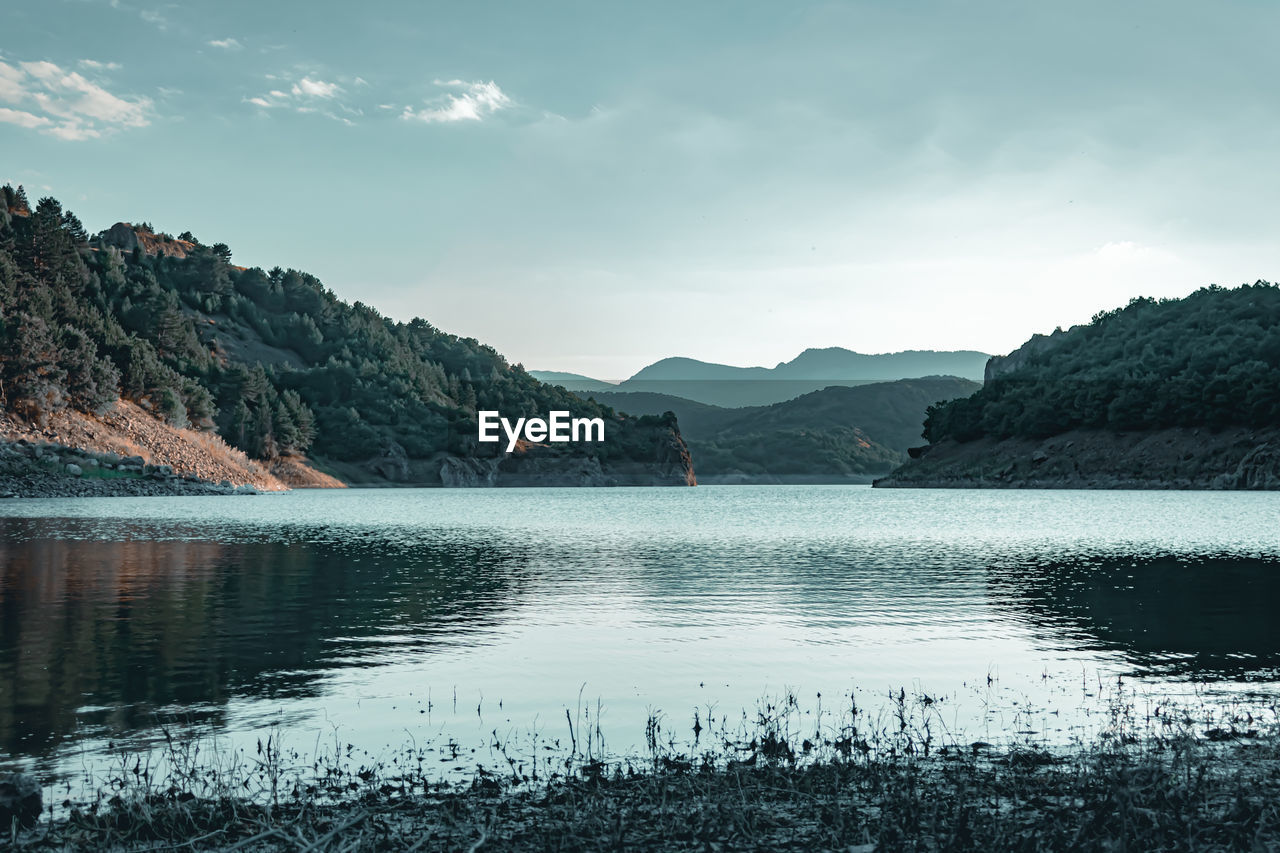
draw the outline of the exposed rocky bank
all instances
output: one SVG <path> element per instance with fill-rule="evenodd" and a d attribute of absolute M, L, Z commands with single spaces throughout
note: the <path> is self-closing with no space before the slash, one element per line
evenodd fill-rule
<path fill-rule="evenodd" d="M 963 443 L 947 440 L 911 451 L 912 459 L 889 475 L 873 482 L 875 487 L 920 488 L 1040 488 L 1261 490 L 1280 489 L 1280 429 L 1259 430 L 1234 427 L 1216 431 L 1205 428 L 1174 428 L 1154 431 L 1121 433 L 1092 430 L 1075 430 L 1041 440 L 1027 438 L 983 439 Z"/>
<path fill-rule="evenodd" d="M 121 400 L 99 417 L 68 410 L 48 416 L 44 424 L 34 424 L 0 414 L 0 497 L 54 497 L 251 494 L 303 486 L 343 486 L 340 481 L 312 469 L 302 460 L 287 457 L 269 467 L 226 445 L 217 435 L 169 426 L 132 403 Z"/>
<path fill-rule="evenodd" d="M 464 457 L 441 453 L 430 459 L 412 459 L 394 442 L 363 463 L 326 462 L 337 476 L 318 470 L 309 458 L 287 455 L 268 464 L 252 460 L 211 433 L 170 427 L 133 403 L 121 400 L 108 412 L 97 417 L 67 410 L 52 415 L 40 426 L 0 414 L 0 497 L 54 497 L 249 494 L 299 488 L 342 488 L 348 485 L 417 487 L 592 486 L 697 485 L 690 454 L 677 428 L 655 429 L 645 450 L 633 447 L 630 459 L 588 457 L 568 447 L 520 442 L 515 453 L 486 457 Z"/>

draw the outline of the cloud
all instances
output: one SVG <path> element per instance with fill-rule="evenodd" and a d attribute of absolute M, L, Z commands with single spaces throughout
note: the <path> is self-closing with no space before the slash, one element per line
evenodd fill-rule
<path fill-rule="evenodd" d="M 444 88 L 461 89 L 460 95 L 451 93 L 436 101 L 439 105 L 416 111 L 412 106 L 406 107 L 402 114 L 402 118 L 432 123 L 466 121 L 476 121 L 512 105 L 513 101 L 494 81 L 482 82 L 478 81 L 470 82 L 459 80 L 443 81 L 435 80 L 435 85 Z"/>
<path fill-rule="evenodd" d="M 142 127 L 149 125 L 152 102 L 148 97 L 119 97 L 75 71 L 68 71 L 49 61 L 23 62 L 13 65 L 0 61 L 0 103 L 11 104 L 0 112 L 0 120 L 67 140 L 81 140 L 95 138 L 119 129 Z M 80 63 L 84 68 L 107 68 L 110 64 L 92 64 L 90 59 Z"/>
<path fill-rule="evenodd" d="M 214 47 L 231 51 L 237 51 L 242 49 L 242 45 L 236 38 L 227 38 L 223 39 L 208 40 L 207 44 Z"/>
<path fill-rule="evenodd" d="M 1122 263 L 1145 262 L 1164 263 L 1178 261 L 1177 256 L 1169 251 L 1156 247 L 1137 243 L 1132 241 L 1112 241 L 1106 243 L 1093 252 L 1093 256 L 1098 260 L 1111 263 Z"/>
<path fill-rule="evenodd" d="M 169 22 L 159 11 L 151 9 L 144 9 L 139 12 L 141 19 L 161 30 L 167 30 Z"/>
<path fill-rule="evenodd" d="M 267 79 L 273 81 L 283 81 L 289 88 L 273 88 L 264 94 L 243 98 L 244 102 L 262 109 L 285 109 L 304 114 L 316 113 L 348 125 L 353 125 L 352 118 L 361 116 L 363 111 L 343 103 L 342 95 L 347 91 L 338 82 L 329 82 L 315 77 L 307 76 L 290 83 L 287 76 L 268 74 Z"/>
<path fill-rule="evenodd" d="M 53 123 L 46 117 L 36 115 L 28 112 L 6 108 L 0 108 L 0 122 L 14 124 L 27 128 L 36 128 L 45 127 Z"/>
<path fill-rule="evenodd" d="M 316 97 L 328 99 L 333 97 L 342 90 L 337 84 L 305 77 L 293 85 L 291 92 L 294 96 Z"/>
<path fill-rule="evenodd" d="M 104 62 L 88 59 L 83 59 L 78 62 L 80 67 L 92 70 L 100 70 L 115 71 L 121 69 L 122 65 L 116 62 Z"/>

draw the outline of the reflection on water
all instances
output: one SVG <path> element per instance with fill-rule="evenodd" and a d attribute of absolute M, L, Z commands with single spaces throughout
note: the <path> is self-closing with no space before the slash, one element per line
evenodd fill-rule
<path fill-rule="evenodd" d="M 917 686 L 939 697 L 954 726 L 1005 726 L 989 709 L 999 688 L 1064 720 L 1074 713 L 1071 700 L 1041 677 L 1093 671 L 1133 676 L 1154 690 L 1175 691 L 1192 680 L 1212 679 L 1226 694 L 1273 681 L 1280 664 L 1280 640 L 1273 615 L 1280 598 L 1276 526 L 1280 496 L 1264 494 L 877 491 L 853 487 L 723 487 L 691 490 L 513 490 L 298 493 L 249 499 L 101 499 L 11 502 L 0 507 L 0 760 L 91 761 L 110 738 L 151 738 L 161 724 L 245 737 L 275 722 L 307 738 L 340 730 L 343 741 L 376 748 L 411 737 L 446 737 L 477 744 L 500 730 L 550 731 L 581 696 L 599 701 L 613 736 L 640 738 L 648 713 L 732 715 L 770 691 L 791 689 L 809 697 Z"/>
<path fill-rule="evenodd" d="M 1274 680 L 1280 665 L 1280 619 L 1275 618 L 1280 601 L 1280 562 L 1273 558 L 1212 555 L 1182 557 L 1165 555 L 1156 557 L 1113 556 L 1065 561 L 1035 562 L 991 571 L 990 586 L 992 600 L 1001 608 L 1017 614 L 1046 637 L 1068 637 L 1087 649 L 1117 651 L 1133 664 L 1133 672 L 1143 675 L 1172 675 L 1202 679 L 1225 678 Z"/>
<path fill-rule="evenodd" d="M 115 731 L 150 723 L 157 708 L 176 708 L 186 720 L 219 721 L 227 698 L 234 695 L 279 699 L 312 695 L 322 670 L 370 664 L 414 648 L 478 641 L 475 635 L 493 627 L 501 613 L 519 600 L 521 554 L 468 542 L 412 552 L 362 541 L 329 544 L 155 540 L 145 524 L 121 528 L 129 541 L 99 541 L 81 538 L 86 526 L 60 519 L 61 540 L 42 539 L 42 520 L 0 518 L 0 682 L 11 686 L 0 693 L 0 750 L 17 754 L 43 751 L 85 721 L 84 707 L 103 709 L 96 717 Z"/>

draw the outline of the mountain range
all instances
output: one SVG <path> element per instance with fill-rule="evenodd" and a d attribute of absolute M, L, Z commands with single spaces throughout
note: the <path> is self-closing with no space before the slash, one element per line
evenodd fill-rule
<path fill-rule="evenodd" d="M 981 381 L 989 354 L 973 351 L 909 351 L 880 354 L 865 354 L 838 347 L 807 349 L 791 360 L 772 367 L 739 367 L 680 357 L 665 358 L 645 367 L 621 383 L 611 384 L 586 376 L 548 371 L 531 371 L 531 375 L 574 391 L 652 392 L 723 407 L 768 406 L 835 385 L 848 386 L 930 376 L 952 376 Z"/>
<path fill-rule="evenodd" d="M 579 395 L 632 415 L 675 413 L 698 469 L 701 483 L 792 482 L 868 482 L 875 476 L 885 474 L 905 461 L 907 448 L 920 444 L 922 420 L 930 405 L 968 395 L 980 388 L 979 382 L 957 377 L 929 377 L 847 386 L 835 385 L 767 406 L 727 408 L 648 391 L 582 391 Z"/>

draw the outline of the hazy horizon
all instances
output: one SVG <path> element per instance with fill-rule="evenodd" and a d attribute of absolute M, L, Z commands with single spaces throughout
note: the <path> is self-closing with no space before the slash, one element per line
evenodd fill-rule
<path fill-rule="evenodd" d="M 864 353 L 933 349 L 1007 353 L 1032 335 L 1083 322 L 1136 296 L 1182 296 L 1202 286 L 1280 279 L 1275 160 L 1280 128 L 1266 67 L 1280 7 L 1227 4 L 920 4 L 907 9 L 870 3 L 573 5 L 424 7 L 410 2 L 367 3 L 360 18 L 329 13 L 324 4 L 62 0 L 0 10 L 0 179 L 58 198 L 96 232 L 124 219 L 231 245 L 236 264 L 309 270 L 345 300 L 361 300 L 400 320 L 420 315 L 446 331 L 477 338 L 527 367 L 618 379 L 671 355 L 742 366 L 775 365 L 809 348 L 837 346 Z"/>

